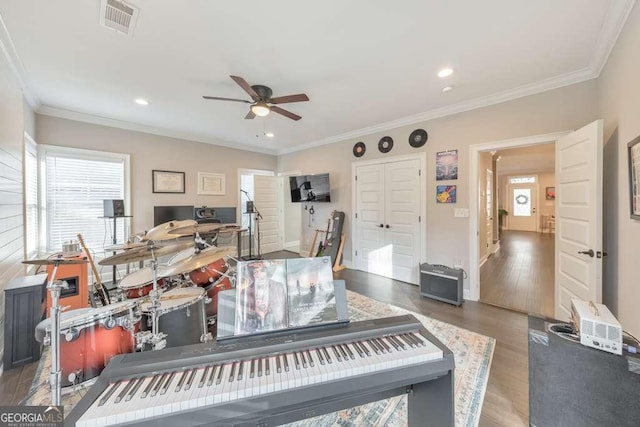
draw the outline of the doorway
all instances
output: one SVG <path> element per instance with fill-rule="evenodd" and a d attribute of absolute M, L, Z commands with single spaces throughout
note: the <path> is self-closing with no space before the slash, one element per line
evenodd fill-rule
<path fill-rule="evenodd" d="M 545 144 L 554 144 L 556 140 L 571 133 L 570 131 L 536 136 L 521 139 L 500 141 L 470 146 L 470 177 L 478 177 L 480 154 L 484 152 L 495 152 L 502 150 L 538 146 Z M 465 299 L 477 301 L 481 300 L 481 281 L 479 251 L 479 237 L 474 230 L 479 230 L 480 214 L 474 209 L 470 209 L 470 242 L 469 251 L 470 257 L 469 262 L 470 266 L 469 273 L 469 290 L 465 295 Z M 501 241 L 505 238 L 504 234 L 508 231 L 513 220 L 511 202 L 513 198 L 510 193 L 508 176 L 515 176 L 530 175 L 521 170 L 515 171 L 502 166 L 503 170 L 502 174 L 495 173 L 496 178 L 495 199 L 494 216 L 500 210 L 508 211 L 508 215 L 504 219 L 504 229 L 501 234 Z M 480 191 L 470 191 L 470 206 L 480 206 L 481 198 Z M 498 154 L 495 158 L 498 171 L 501 167 L 499 164 L 502 160 Z M 499 243 L 498 250 L 492 258 L 501 255 L 502 243 Z M 546 234 L 546 239 L 553 239 L 552 235 Z M 531 164 L 530 160 L 520 163 Z M 551 167 L 551 171 L 555 170 L 555 165 Z M 520 203 L 525 200 L 521 196 Z M 536 233 L 527 232 L 535 236 Z M 489 267 L 491 264 L 484 263 Z M 472 188 L 477 188 L 475 184 Z"/>

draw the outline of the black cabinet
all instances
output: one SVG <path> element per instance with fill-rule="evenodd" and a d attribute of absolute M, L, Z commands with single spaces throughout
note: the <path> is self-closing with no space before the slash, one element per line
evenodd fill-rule
<path fill-rule="evenodd" d="M 43 319 L 46 294 L 45 284 L 47 276 L 46 274 L 18 277 L 11 281 L 5 289 L 4 364 L 4 370 L 13 368 L 39 360 L 41 353 L 41 346 L 35 339 L 34 331 L 37 324 Z"/>

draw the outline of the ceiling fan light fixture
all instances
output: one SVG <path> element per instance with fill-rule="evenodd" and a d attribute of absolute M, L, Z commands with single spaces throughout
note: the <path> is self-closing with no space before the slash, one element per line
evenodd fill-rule
<path fill-rule="evenodd" d="M 251 106 L 251 110 L 255 115 L 260 117 L 264 117 L 268 115 L 270 111 L 270 109 L 266 103 L 262 102 L 259 102 Z"/>

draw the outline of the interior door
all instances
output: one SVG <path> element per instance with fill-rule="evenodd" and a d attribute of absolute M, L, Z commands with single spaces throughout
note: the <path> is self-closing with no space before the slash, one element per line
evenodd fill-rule
<path fill-rule="evenodd" d="M 377 164 L 357 167 L 356 173 L 356 232 L 357 238 L 356 249 L 356 269 L 382 275 L 386 271 L 383 265 L 383 259 L 389 256 L 382 254 L 385 240 L 384 225 L 385 206 L 384 201 L 384 165 Z"/>
<path fill-rule="evenodd" d="M 537 189 L 537 185 L 533 184 L 511 184 L 509 192 L 511 212 L 510 212 L 508 225 L 509 230 L 530 231 L 537 231 Z"/>
<path fill-rule="evenodd" d="M 486 231 L 485 244 L 488 251 L 491 252 L 493 245 L 493 171 L 490 169 L 486 169 L 486 198 L 485 202 L 486 212 Z"/>
<path fill-rule="evenodd" d="M 283 241 L 282 230 L 280 226 L 280 218 L 283 213 L 281 209 L 282 183 L 282 179 L 272 176 L 254 175 L 254 206 L 260 214 L 260 218 L 254 221 L 254 227 L 259 227 L 260 247 L 260 253 L 263 254 L 283 250 Z M 255 232 L 257 236 L 258 231 L 256 228 Z"/>
<path fill-rule="evenodd" d="M 559 319 L 568 321 L 571 311 L 571 299 L 575 298 L 596 303 L 602 303 L 602 190 L 603 121 L 598 120 L 558 140 L 556 144 L 556 226 L 555 243 L 556 247 L 555 262 L 555 316 Z"/>
<path fill-rule="evenodd" d="M 420 235 L 419 230 L 420 202 L 419 159 L 388 163 L 384 165 L 385 175 L 385 243 L 383 253 L 386 257 L 385 262 L 390 257 L 390 262 L 386 263 L 384 275 L 401 281 L 418 284 L 418 280 L 420 257 Z"/>
<path fill-rule="evenodd" d="M 356 169 L 356 268 L 361 270 L 411 283 L 418 283 L 418 268 L 421 254 L 420 241 L 420 225 L 419 221 L 421 197 L 419 175 L 419 159 L 361 166 Z"/>

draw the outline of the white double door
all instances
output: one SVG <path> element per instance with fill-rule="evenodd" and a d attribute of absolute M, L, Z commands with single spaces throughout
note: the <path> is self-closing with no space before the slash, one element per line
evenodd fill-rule
<path fill-rule="evenodd" d="M 365 165 L 355 167 L 355 225 L 356 235 L 354 249 L 355 268 L 361 270 L 406 282 L 417 284 L 419 277 L 419 265 L 421 258 L 421 207 L 424 203 L 420 174 L 420 158 Z"/>

